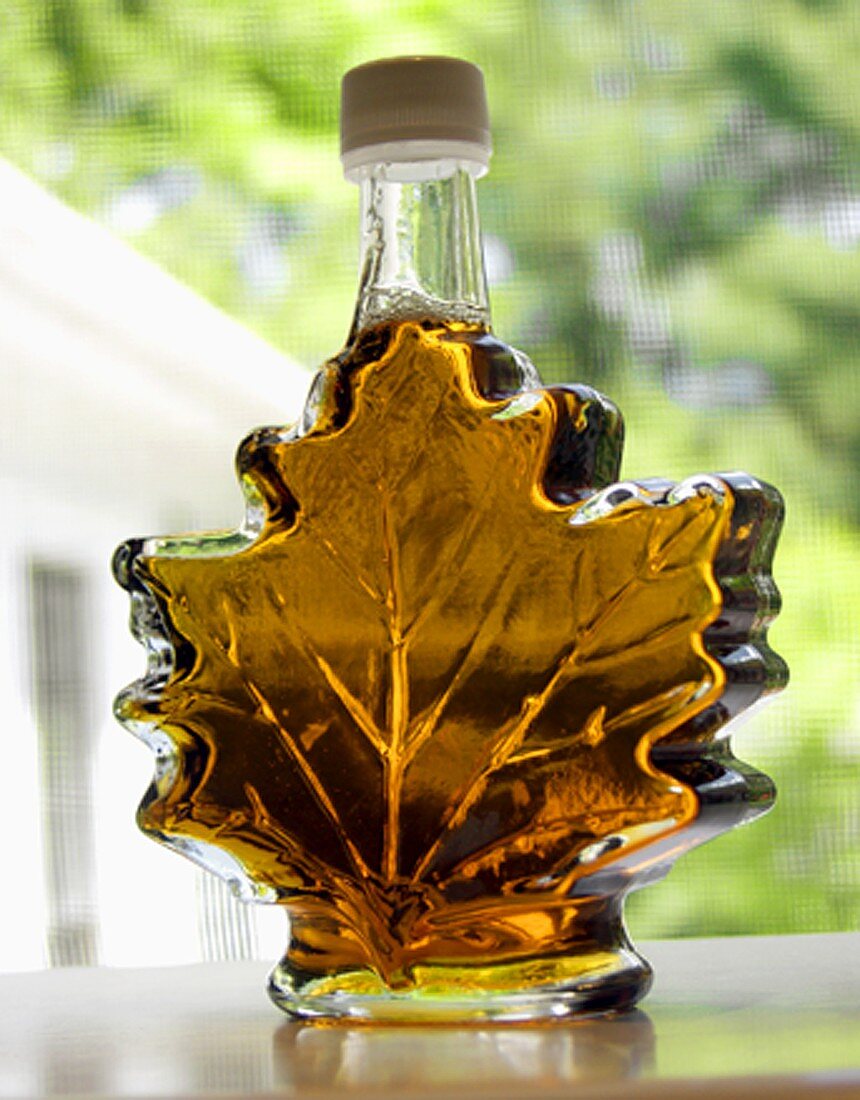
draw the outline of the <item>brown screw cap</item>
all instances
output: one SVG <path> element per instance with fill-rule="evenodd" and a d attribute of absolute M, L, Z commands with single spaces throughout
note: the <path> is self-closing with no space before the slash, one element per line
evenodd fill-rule
<path fill-rule="evenodd" d="M 486 167 L 491 151 L 489 117 L 483 74 L 477 66 L 461 59 L 437 56 L 419 56 L 383 59 L 361 65 L 347 72 L 342 81 L 341 110 L 341 158 L 347 172 L 374 160 L 423 159 L 446 155 L 471 159 Z M 398 153 L 397 144 L 403 145 L 402 153 Z"/>

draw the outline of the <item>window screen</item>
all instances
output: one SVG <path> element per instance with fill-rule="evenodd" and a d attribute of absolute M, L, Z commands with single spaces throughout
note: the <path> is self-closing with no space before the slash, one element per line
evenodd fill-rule
<path fill-rule="evenodd" d="M 337 157 L 338 77 L 353 64 L 384 55 L 437 52 L 463 56 L 482 65 L 487 78 L 496 152 L 479 192 L 495 329 L 529 353 L 547 381 L 583 380 L 607 392 L 624 410 L 627 426 L 626 475 L 641 477 L 743 468 L 782 488 L 788 521 L 774 570 L 785 604 L 771 639 L 793 669 L 790 689 L 736 734 L 737 754 L 775 777 L 781 797 L 770 817 L 685 857 L 665 883 L 636 897 L 630 919 L 637 937 L 840 930 L 854 926 L 860 894 L 860 695 L 858 689 L 860 386 L 858 379 L 860 196 L 855 63 L 859 25 L 853 0 L 500 0 L 289 4 L 279 0 L 10 0 L 0 18 L 0 157 L 275 347 L 309 369 L 338 349 L 351 318 L 357 248 L 356 193 L 341 178 Z M 33 696 L 27 700 L 15 644 L 4 651 L 18 718 L 3 730 L 21 777 L 20 796 L 41 832 L 47 953 L 33 945 L 28 959 L 90 962 L 100 938 L 108 961 L 141 961 L 144 931 L 128 915 L 146 901 L 148 918 L 171 930 L 147 959 L 214 957 L 260 951 L 250 916 L 236 916 L 217 888 L 195 886 L 194 869 L 169 870 L 176 857 L 132 846 L 132 811 L 152 769 L 145 753 L 117 747 L 127 735 L 110 724 L 110 697 L 121 685 L 119 664 L 139 673 L 143 659 L 130 640 L 107 642 L 126 609 L 106 578 L 113 536 L 129 535 L 141 484 L 157 485 L 162 512 L 141 514 L 140 524 L 192 525 L 204 514 L 231 525 L 229 457 L 239 436 L 213 439 L 225 459 L 208 480 L 212 494 L 196 492 L 188 440 L 194 413 L 179 372 L 165 372 L 160 395 L 117 392 L 118 378 L 88 369 L 62 383 L 89 396 L 86 442 L 58 465 L 40 445 L 57 426 L 38 412 L 51 393 L 32 394 L 23 329 L 15 357 L 7 357 L 9 394 L 29 394 L 26 416 L 7 413 L 6 522 L 25 516 L 4 551 L 4 575 L 20 578 L 11 556 L 67 548 L 78 572 L 32 570 Z M 108 477 L 120 451 L 134 455 L 141 438 L 110 435 L 115 412 L 148 399 L 147 424 L 163 424 L 160 459 L 123 490 Z M 0 304 L 8 332 L 27 318 L 11 305 L 24 292 L 8 248 Z M 81 664 L 86 583 L 93 590 L 94 666 L 88 680 Z M 27 628 L 14 590 L 3 606 L 7 639 Z M 84 250 L 65 255 L 64 283 L 95 260 Z M 93 362 L 112 329 L 108 310 L 92 334 Z M 54 935 L 58 912 L 77 904 L 67 940 Z M 60 873 L 57 852 L 73 830 L 77 855 Z M 121 912 L 109 902 L 120 892 L 137 901 Z M 102 904 L 89 904 L 91 874 Z M 22 208 L 17 231 L 29 232 Z"/>

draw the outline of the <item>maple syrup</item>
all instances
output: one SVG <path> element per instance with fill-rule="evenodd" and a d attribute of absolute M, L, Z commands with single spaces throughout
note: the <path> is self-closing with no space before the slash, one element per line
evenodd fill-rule
<path fill-rule="evenodd" d="M 766 646 L 766 629 L 779 604 L 768 570 L 782 511 L 778 493 L 746 475 L 700 476 L 679 483 L 618 481 L 623 431 L 615 405 L 585 384 L 544 388 L 528 357 L 497 340 L 490 328 L 473 186 L 490 153 L 481 73 L 462 61 L 398 59 L 354 70 L 344 133 L 344 165 L 363 188 L 362 285 L 348 347 L 319 371 L 298 426 L 257 430 L 240 447 L 237 464 L 247 503 L 246 521 L 234 532 L 131 541 L 116 554 L 116 578 L 131 593 L 133 629 L 150 654 L 147 675 L 119 696 L 116 713 L 156 754 L 156 775 L 138 814 L 144 831 L 223 876 L 242 897 L 284 904 L 290 915 L 290 944 L 269 985 L 275 1003 L 302 1019 L 394 1021 L 527 1021 L 629 1007 L 647 990 L 651 971 L 628 943 L 620 910 L 629 889 L 656 879 L 688 848 L 770 807 L 771 781 L 734 761 L 721 730 L 732 717 L 784 682 L 784 667 Z M 410 110 L 385 97 L 401 82 Z"/>

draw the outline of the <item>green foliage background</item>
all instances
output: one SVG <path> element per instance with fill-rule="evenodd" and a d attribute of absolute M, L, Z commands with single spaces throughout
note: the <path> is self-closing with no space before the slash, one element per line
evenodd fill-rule
<path fill-rule="evenodd" d="M 856 621 L 860 607 L 860 385 L 857 374 L 860 267 L 860 89 L 857 72 L 860 21 L 854 0 L 475 0 L 321 0 L 309 5 L 265 0 L 7 0 L 0 12 L 0 152 L 309 367 L 336 351 L 349 323 L 355 284 L 355 192 L 340 179 L 337 143 L 339 76 L 354 63 L 389 54 L 443 52 L 467 57 L 484 67 L 490 96 L 497 154 L 479 195 L 491 264 L 495 327 L 502 337 L 528 351 L 548 381 L 579 378 L 605 389 L 624 408 L 628 426 L 627 473 L 679 477 L 700 469 L 744 468 L 780 486 L 788 500 L 788 521 L 776 568 L 786 605 L 772 638 L 793 669 L 792 687 L 736 737 L 737 752 L 778 779 L 781 803 L 767 819 L 686 857 L 665 884 L 634 899 L 631 921 L 636 936 L 850 929 L 856 926 L 860 888 L 860 704 Z"/>

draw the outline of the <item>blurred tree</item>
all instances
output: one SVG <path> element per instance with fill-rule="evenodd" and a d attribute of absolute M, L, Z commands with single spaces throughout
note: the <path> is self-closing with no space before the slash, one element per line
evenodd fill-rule
<path fill-rule="evenodd" d="M 448 52 L 475 59 L 487 73 L 497 154 L 481 193 L 497 327 L 504 337 L 528 350 L 548 380 L 580 378 L 608 390 L 626 409 L 630 433 L 627 468 L 641 476 L 741 465 L 777 483 L 789 496 L 790 524 L 776 570 L 791 598 L 776 639 L 795 669 L 795 688 L 762 728 L 761 765 L 781 778 L 788 811 L 701 854 L 641 911 L 646 929 L 692 933 L 847 927 L 858 902 L 858 823 L 847 793 L 860 777 L 860 753 L 850 747 L 860 714 L 849 671 L 857 651 L 847 644 L 860 603 L 856 566 L 860 515 L 860 388 L 857 381 L 860 114 L 855 60 L 860 30 L 853 0 L 721 0 L 475 0 L 320 0 L 312 6 L 257 0 L 7 0 L 0 15 L 0 152 L 311 367 L 335 350 L 348 325 L 355 285 L 354 192 L 342 182 L 337 161 L 338 85 L 343 70 L 370 57 L 413 52 Z"/>

